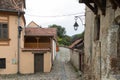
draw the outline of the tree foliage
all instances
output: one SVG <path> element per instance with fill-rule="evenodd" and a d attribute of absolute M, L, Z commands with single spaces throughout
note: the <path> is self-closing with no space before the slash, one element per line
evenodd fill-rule
<path fill-rule="evenodd" d="M 73 42 L 78 39 L 82 38 L 83 40 L 84 36 L 84 32 L 80 33 L 81 34 L 76 34 L 71 37 L 71 36 L 66 35 L 66 32 L 65 28 L 59 25 L 53 24 L 54 25 L 50 25 L 49 28 L 57 28 L 57 36 L 58 36 L 57 40 L 59 45 L 62 46 L 68 46 Z"/>
<path fill-rule="evenodd" d="M 54 24 L 52 25 L 50 25 L 49 28 L 57 28 L 57 33 L 58 37 L 62 38 L 63 37 L 65 36 L 66 32 L 65 28 L 61 26 Z"/>
<path fill-rule="evenodd" d="M 50 25 L 49 28 L 57 28 L 57 32 L 58 40 L 57 38 L 59 45 L 63 46 L 67 46 L 70 45 L 71 39 L 71 37 L 67 35 L 66 36 L 66 31 L 64 27 L 54 24 L 52 25 Z"/>
<path fill-rule="evenodd" d="M 71 37 L 67 35 L 66 35 L 62 38 L 60 38 L 62 39 L 57 41 L 61 44 L 59 45 L 68 46 L 71 44 Z"/>

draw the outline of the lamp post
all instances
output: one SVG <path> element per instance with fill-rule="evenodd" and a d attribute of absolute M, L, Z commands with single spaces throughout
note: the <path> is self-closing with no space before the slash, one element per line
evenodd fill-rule
<path fill-rule="evenodd" d="M 77 22 L 77 21 L 79 18 L 82 24 L 83 25 L 84 25 L 82 20 L 81 17 L 82 16 L 75 16 L 75 22 L 73 26 L 74 26 L 74 30 L 76 31 L 77 30 L 79 26 Z"/>

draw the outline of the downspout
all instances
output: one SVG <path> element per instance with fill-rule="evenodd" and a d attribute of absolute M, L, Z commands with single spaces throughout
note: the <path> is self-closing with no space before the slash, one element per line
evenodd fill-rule
<path fill-rule="evenodd" d="M 18 70 L 17 74 L 20 74 L 20 37 L 19 32 L 20 20 L 20 11 L 18 11 L 18 53 L 17 57 L 18 63 Z"/>

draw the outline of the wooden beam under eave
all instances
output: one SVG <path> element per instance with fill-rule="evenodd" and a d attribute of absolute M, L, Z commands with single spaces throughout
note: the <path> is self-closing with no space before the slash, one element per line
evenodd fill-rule
<path fill-rule="evenodd" d="M 105 8 L 103 3 L 100 3 L 104 1 L 102 0 L 101 2 L 98 0 L 93 0 L 94 2 L 102 12 L 103 15 L 105 15 L 105 9 L 103 8 Z"/>
<path fill-rule="evenodd" d="M 120 0 L 114 0 L 115 4 L 116 3 L 119 8 L 120 8 Z"/>
<path fill-rule="evenodd" d="M 113 9 L 117 9 L 117 6 L 115 2 L 113 1 L 115 0 L 109 0 L 112 5 L 112 6 Z"/>
<path fill-rule="evenodd" d="M 89 3 L 93 3 L 93 0 L 79 0 L 79 3 L 87 3 L 85 2 Z"/>
<path fill-rule="evenodd" d="M 94 7 L 89 3 L 84 3 L 94 12 L 92 13 L 97 14 L 97 11 L 95 7 Z"/>
<path fill-rule="evenodd" d="M 93 0 L 96 5 L 100 8 L 102 7 L 102 6 L 99 0 Z"/>
<path fill-rule="evenodd" d="M 102 13 L 104 16 L 106 12 L 106 0 L 102 0 L 101 5 L 102 3 L 102 9 L 101 7 Z"/>
<path fill-rule="evenodd" d="M 84 3 L 84 0 L 79 0 L 79 3 Z"/>
<path fill-rule="evenodd" d="M 102 0 L 101 2 L 98 0 L 93 0 L 94 2 L 98 7 L 101 11 L 103 16 L 104 14 L 105 16 L 106 6 L 106 0 Z"/>

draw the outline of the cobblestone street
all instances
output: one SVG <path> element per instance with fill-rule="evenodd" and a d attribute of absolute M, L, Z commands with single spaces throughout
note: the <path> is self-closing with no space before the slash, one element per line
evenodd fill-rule
<path fill-rule="evenodd" d="M 57 55 L 56 60 L 54 62 L 53 67 L 50 73 L 40 73 L 25 75 L 2 75 L 0 79 L 1 80 L 80 80 L 80 78 L 78 74 L 74 69 L 70 63 L 70 62 L 66 60 L 69 60 L 70 57 L 64 53 L 63 52 L 59 52 Z"/>

